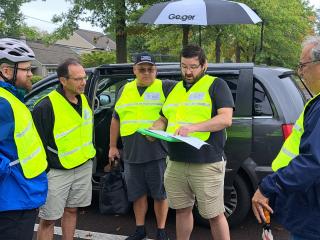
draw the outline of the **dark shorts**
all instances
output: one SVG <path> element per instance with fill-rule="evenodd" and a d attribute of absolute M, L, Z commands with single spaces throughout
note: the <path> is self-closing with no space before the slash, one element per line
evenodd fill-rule
<path fill-rule="evenodd" d="M 35 209 L 31 209 L 33 210 L 24 210 L 10 211 L 0 212 L 0 239 L 11 240 L 31 240 L 33 239 L 34 227 L 36 219 L 37 214 L 37 210 Z"/>
<path fill-rule="evenodd" d="M 128 197 L 129 201 L 133 202 L 142 196 L 146 194 L 156 200 L 162 200 L 166 199 L 166 193 L 164 187 L 164 174 L 166 166 L 165 158 L 161 160 L 158 160 L 145 163 L 138 164 L 134 164 L 124 163 L 124 168 L 125 178 L 127 186 Z"/>

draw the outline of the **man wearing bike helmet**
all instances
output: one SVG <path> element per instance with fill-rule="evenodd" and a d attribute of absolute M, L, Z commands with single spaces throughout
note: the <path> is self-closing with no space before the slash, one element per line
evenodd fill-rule
<path fill-rule="evenodd" d="M 23 42 L 14 39 L 4 38 L 0 40 L 0 204 L 0 239 L 15 240 L 31 240 L 33 237 L 33 231 L 37 213 L 37 208 L 45 203 L 47 192 L 47 179 L 45 171 L 47 167 L 46 155 L 40 138 L 33 122 L 31 114 L 23 102 L 24 96 L 24 92 L 31 90 L 32 86 L 31 81 L 32 76 L 31 67 L 31 62 L 35 57 L 33 51 Z"/>

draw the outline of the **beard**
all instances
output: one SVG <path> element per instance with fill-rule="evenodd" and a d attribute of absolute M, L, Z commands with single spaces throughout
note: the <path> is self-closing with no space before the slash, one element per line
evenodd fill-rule
<path fill-rule="evenodd" d="M 205 72 L 203 69 L 199 74 L 195 76 L 192 74 L 187 75 L 182 72 L 181 71 L 183 82 L 184 82 L 186 86 L 191 86 L 201 79 L 205 74 Z"/>

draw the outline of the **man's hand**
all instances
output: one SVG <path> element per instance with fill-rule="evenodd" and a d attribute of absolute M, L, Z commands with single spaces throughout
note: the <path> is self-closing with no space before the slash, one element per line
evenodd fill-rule
<path fill-rule="evenodd" d="M 270 212 L 271 213 L 273 213 L 273 211 L 271 207 L 269 205 L 269 199 L 264 196 L 258 188 L 252 199 L 252 209 L 256 218 L 257 219 L 259 223 L 266 222 L 266 220 L 263 211 L 264 208 Z"/>
<path fill-rule="evenodd" d="M 191 133 L 195 132 L 196 130 L 194 126 L 195 125 L 184 125 L 186 126 L 182 126 L 177 129 L 174 134 L 174 135 L 178 135 L 186 137 L 187 136 Z"/>
<path fill-rule="evenodd" d="M 117 159 L 120 159 L 120 155 L 119 151 L 117 147 L 110 147 L 108 156 L 109 160 L 109 162 L 110 166 L 111 166 L 113 162 Z"/>
<path fill-rule="evenodd" d="M 160 118 L 154 122 L 152 126 L 148 128 L 151 130 L 165 130 L 167 125 L 167 119 L 164 117 L 160 116 Z M 156 140 L 156 138 L 148 136 L 146 136 L 147 139 L 152 142 Z"/>
<path fill-rule="evenodd" d="M 148 141 L 153 142 L 157 139 L 156 138 L 146 135 L 144 136 L 146 137 Z M 158 127 L 152 126 L 147 129 L 152 130 L 160 130 L 156 128 Z"/>

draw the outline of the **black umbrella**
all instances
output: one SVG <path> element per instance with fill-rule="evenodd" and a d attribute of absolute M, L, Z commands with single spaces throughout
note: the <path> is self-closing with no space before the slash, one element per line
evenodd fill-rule
<path fill-rule="evenodd" d="M 176 0 L 172 1 L 155 4 L 145 11 L 138 21 L 141 23 L 157 24 L 198 25 L 211 25 L 234 24 L 255 24 L 262 21 L 254 11 L 246 5 L 242 3 L 232 1 L 220 0 Z M 200 46 L 201 44 L 201 32 L 200 34 Z"/>

